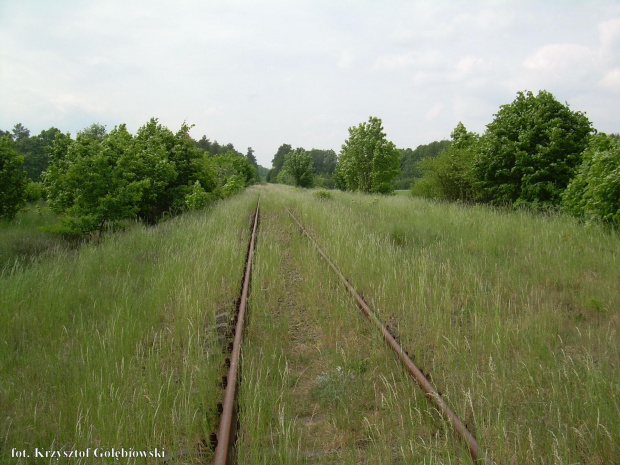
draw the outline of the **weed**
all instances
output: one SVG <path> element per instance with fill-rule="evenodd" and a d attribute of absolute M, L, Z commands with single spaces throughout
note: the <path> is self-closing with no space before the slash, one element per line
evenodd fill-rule
<path fill-rule="evenodd" d="M 320 190 L 313 192 L 313 196 L 318 199 L 321 200 L 330 200 L 333 198 L 331 193 L 329 191 L 325 190 Z"/>

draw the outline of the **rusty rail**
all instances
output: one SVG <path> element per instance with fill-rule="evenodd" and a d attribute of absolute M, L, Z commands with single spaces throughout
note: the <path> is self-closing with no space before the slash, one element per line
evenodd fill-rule
<path fill-rule="evenodd" d="M 420 369 L 416 366 L 402 347 L 391 334 L 384 324 L 380 321 L 376 315 L 334 263 L 330 259 L 303 226 L 301 222 L 295 217 L 288 207 L 284 207 L 316 249 L 343 283 L 356 300 L 364 315 L 378 327 L 387 343 L 394 351 L 420 386 L 425 392 L 427 397 L 450 423 L 468 447 L 471 456 L 475 463 L 483 463 L 487 465 L 495 465 L 494 461 L 479 446 L 475 438 L 443 399 L 439 393 L 429 381 Z"/>
<path fill-rule="evenodd" d="M 219 427 L 216 438 L 212 438 L 216 443 L 215 450 L 214 465 L 231 465 L 233 461 L 233 451 L 235 439 L 234 429 L 236 428 L 236 395 L 238 384 L 238 372 L 243 331 L 250 284 L 252 261 L 255 245 L 259 215 L 260 199 L 259 197 L 255 213 L 252 233 L 248 250 L 243 283 L 235 328 L 234 338 L 230 357 L 228 374 L 224 379 L 225 391 Z"/>

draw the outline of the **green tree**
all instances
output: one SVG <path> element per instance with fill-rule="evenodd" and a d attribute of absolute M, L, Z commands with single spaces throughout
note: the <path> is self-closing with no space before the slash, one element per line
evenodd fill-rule
<path fill-rule="evenodd" d="M 288 174 L 295 186 L 307 188 L 308 187 L 312 187 L 313 183 L 314 170 L 313 165 L 313 159 L 311 155 L 302 148 L 299 148 L 294 151 L 287 154 L 285 160 L 282 171 Z"/>
<path fill-rule="evenodd" d="M 560 103 L 548 91 L 540 91 L 537 96 L 529 92 L 519 92 L 513 103 L 502 106 L 479 143 L 473 174 L 474 180 L 478 186 L 481 200 L 497 204 L 508 204 L 525 205 L 541 209 L 559 205 L 562 193 L 574 175 L 575 169 L 581 162 L 581 154 L 586 147 L 589 135 L 592 131 L 591 123 L 583 113 L 571 111 L 568 106 Z"/>
<path fill-rule="evenodd" d="M 49 156 L 49 152 L 57 135 L 64 136 L 57 128 L 53 127 L 47 130 L 43 130 L 40 134 L 26 138 L 22 138 L 16 145 L 16 151 L 25 158 L 23 168 L 27 175 L 32 181 L 37 182 L 41 181 L 41 174 L 47 169 Z"/>
<path fill-rule="evenodd" d="M 361 123 L 356 127 L 349 127 L 349 138 L 343 144 L 339 160 L 339 173 L 344 179 L 347 189 L 368 192 L 390 193 L 394 191 L 393 180 L 400 171 L 400 153 L 392 142 L 387 140 L 382 125 L 382 121 L 376 117 L 370 117 L 368 123 Z"/>
<path fill-rule="evenodd" d="M 189 208 L 198 208 L 205 203 L 205 194 L 216 188 L 215 172 L 212 160 L 197 147 L 189 135 L 190 127 L 184 123 L 176 135 L 153 118 L 132 137 L 123 124 L 106 135 L 99 130 L 86 130 L 78 133 L 76 140 L 57 136 L 50 154 L 50 165 L 44 177 L 50 206 L 56 213 L 65 215 L 62 222 L 66 232 L 80 233 L 97 230 L 113 229 L 124 220 L 137 217 L 152 224 L 166 213 L 173 213 Z"/>
<path fill-rule="evenodd" d="M 61 216 L 62 232 L 78 234 L 93 231 L 102 231 L 115 228 L 119 221 L 135 217 L 139 211 L 138 203 L 149 184 L 149 180 L 136 178 L 132 164 L 134 160 L 130 153 L 132 138 L 123 125 L 114 130 L 106 137 L 99 139 L 97 135 L 88 131 L 78 133 L 76 140 L 57 137 L 51 155 L 50 166 L 44 177 L 48 190 L 48 200 L 51 210 Z"/>
<path fill-rule="evenodd" d="M 0 138 L 0 219 L 5 219 L 12 220 L 25 202 L 25 192 L 27 180 L 22 169 L 23 159 L 14 149 L 15 144 L 10 137 L 4 137 Z"/>
<path fill-rule="evenodd" d="M 460 121 L 451 134 L 452 140 L 447 150 L 442 151 L 439 156 L 426 158 L 419 162 L 419 167 L 423 173 L 423 177 L 414 184 L 411 189 L 412 194 L 428 197 L 454 201 L 458 200 L 465 201 L 472 201 L 475 197 L 475 190 L 471 172 L 473 167 L 479 135 L 468 131 Z"/>
<path fill-rule="evenodd" d="M 14 142 L 18 142 L 23 139 L 30 137 L 30 131 L 21 124 L 23 123 L 17 123 L 14 127 L 12 131 L 13 137 Z"/>
<path fill-rule="evenodd" d="M 314 172 L 320 175 L 329 175 L 330 177 L 334 173 L 338 158 L 334 150 L 330 149 L 325 150 L 312 148 L 314 149 L 307 152 L 312 158 L 313 162 Z"/>
<path fill-rule="evenodd" d="M 328 149 L 326 150 L 313 148 L 312 150 L 308 151 L 313 160 L 314 172 L 315 173 L 313 183 L 314 186 L 326 188 L 333 188 L 334 186 L 333 176 L 337 164 L 338 158 L 334 150 Z"/>
<path fill-rule="evenodd" d="M 218 192 L 220 196 L 227 197 L 243 189 L 248 186 L 257 182 L 258 173 L 246 157 L 231 151 L 213 158 L 218 181 Z"/>
<path fill-rule="evenodd" d="M 282 144 L 278 149 L 272 160 L 272 168 L 267 176 L 267 182 L 276 182 L 278 175 L 282 169 L 285 161 L 285 156 L 293 150 L 290 144 Z"/>
<path fill-rule="evenodd" d="M 396 189 L 408 189 L 418 180 L 423 177 L 423 171 L 420 165 L 421 161 L 425 159 L 435 158 L 450 147 L 451 141 L 447 140 L 435 141 L 428 144 L 418 145 L 415 150 L 410 148 L 403 149 L 399 149 L 401 156 L 401 173 L 395 179 L 395 185 Z"/>
<path fill-rule="evenodd" d="M 253 151 L 252 147 L 248 147 L 246 155 L 246 157 L 251 165 L 254 166 L 258 171 L 258 164 L 255 156 L 254 155 L 254 149 Z"/>
<path fill-rule="evenodd" d="M 593 136 L 588 148 L 583 155 L 583 160 L 575 176 L 568 186 L 563 195 L 563 206 L 565 210 L 578 217 L 587 221 L 599 221 L 617 228 L 620 227 L 620 141 L 616 138 L 602 134 Z"/>

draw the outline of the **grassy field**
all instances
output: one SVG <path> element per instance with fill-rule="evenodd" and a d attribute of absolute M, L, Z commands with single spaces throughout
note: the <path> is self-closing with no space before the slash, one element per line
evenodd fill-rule
<path fill-rule="evenodd" d="M 620 452 L 620 373 L 619 369 L 620 239 L 595 227 L 586 228 L 568 218 L 496 211 L 487 208 L 440 204 L 404 197 L 381 197 L 332 192 L 332 199 L 321 199 L 303 192 L 282 188 L 276 195 L 289 205 L 352 282 L 399 334 L 400 341 L 431 378 L 451 406 L 475 433 L 481 445 L 494 453 L 498 463 L 617 463 Z M 448 463 L 428 456 L 426 463 Z M 412 434 L 412 441 L 426 441 Z"/>
<path fill-rule="evenodd" d="M 57 235 L 40 230 L 39 227 L 51 226 L 57 224 L 57 219 L 42 202 L 35 204 L 30 204 L 24 211 L 20 211 L 13 222 L 0 221 L 0 275 L 10 273 L 28 266 L 42 257 L 46 257 L 61 251 L 74 248 L 78 245 L 67 242 Z"/>
<path fill-rule="evenodd" d="M 195 456 L 198 444 L 214 428 L 216 403 L 221 395 L 220 383 L 224 358 L 214 329 L 216 314 L 233 311 L 241 278 L 249 234 L 249 218 L 258 196 L 250 190 L 241 195 L 219 203 L 210 210 L 173 219 L 155 227 L 136 226 L 128 232 L 105 239 L 99 244 L 84 245 L 76 252 L 60 252 L 2 277 L 0 284 L 0 464 L 41 463 L 93 463 L 94 449 L 164 450 L 179 457 L 177 463 L 200 463 L 206 459 Z M 33 455 L 36 447 L 45 450 L 91 450 L 91 458 L 61 460 L 12 457 L 13 448 Z M 122 463 L 146 463 L 142 458 Z"/>
<path fill-rule="evenodd" d="M 232 311 L 239 289 L 252 212 L 259 193 L 262 207 L 241 373 L 238 464 L 293 464 L 328 463 L 409 464 L 472 463 L 453 433 L 410 380 L 283 207 L 290 208 L 391 329 L 485 449 L 491 451 L 498 464 L 601 464 L 620 463 L 620 237 L 592 226 L 587 228 L 568 218 L 428 202 L 405 195 L 382 197 L 330 191 L 329 197 L 281 186 L 257 186 L 204 212 L 185 215 L 154 228 L 134 227 L 129 231 L 80 248 L 24 257 L 0 277 L 0 463 L 23 464 L 35 461 L 11 457 L 11 449 L 160 448 L 179 454 L 171 463 L 208 463 L 211 455 L 195 456 L 196 445 L 214 428 L 223 358 L 215 333 L 215 314 Z M 64 463 L 92 463 L 73 458 Z"/>

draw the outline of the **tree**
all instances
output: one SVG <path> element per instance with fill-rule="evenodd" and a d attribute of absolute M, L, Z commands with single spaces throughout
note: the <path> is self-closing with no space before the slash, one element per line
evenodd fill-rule
<path fill-rule="evenodd" d="M 26 128 L 20 123 L 17 123 L 14 127 L 12 131 L 13 135 L 13 140 L 17 142 L 30 136 L 30 131 Z"/>
<path fill-rule="evenodd" d="M 442 151 L 439 156 L 426 158 L 419 162 L 419 166 L 423 173 L 423 177 L 412 186 L 411 191 L 413 195 L 417 195 L 454 201 L 458 200 L 465 201 L 472 201 L 475 197 L 475 189 L 471 173 L 475 157 L 477 144 L 479 136 L 473 132 L 469 132 L 460 121 L 451 134 L 452 140 L 447 150 Z"/>
<path fill-rule="evenodd" d="M 370 117 L 368 123 L 361 123 L 356 127 L 349 127 L 349 138 L 343 144 L 338 164 L 339 173 L 344 179 L 347 189 L 368 192 L 391 193 L 394 189 L 392 181 L 400 171 L 400 154 L 393 143 L 386 139 L 386 135 L 383 131 L 382 122 L 379 118 Z"/>
<path fill-rule="evenodd" d="M 248 186 L 257 182 L 258 172 L 250 163 L 247 158 L 235 152 L 228 152 L 222 155 L 219 155 L 213 158 L 218 181 L 218 192 L 220 196 L 227 197 L 243 189 Z"/>
<path fill-rule="evenodd" d="M 307 188 L 313 186 L 313 177 L 314 173 L 312 156 L 302 148 L 299 148 L 294 151 L 287 154 L 285 160 L 282 171 L 288 174 L 291 178 L 295 186 Z"/>
<path fill-rule="evenodd" d="M 418 145 L 415 150 L 408 148 L 399 150 L 401 154 L 401 173 L 395 179 L 395 183 L 396 189 L 408 189 L 418 180 L 423 177 L 423 171 L 420 164 L 423 159 L 435 158 L 450 147 L 451 141 L 447 140 L 435 141 L 428 144 Z"/>
<path fill-rule="evenodd" d="M 248 147 L 246 157 L 251 165 L 254 166 L 258 171 L 258 164 L 255 156 L 254 155 L 254 150 L 251 148 L 253 147 Z"/>
<path fill-rule="evenodd" d="M 267 176 L 267 182 L 276 182 L 278 174 L 280 173 L 284 164 L 286 154 L 290 153 L 293 150 L 290 144 L 282 144 L 278 149 L 272 160 L 272 168 Z"/>
<path fill-rule="evenodd" d="M 56 214 L 62 215 L 60 232 L 78 234 L 97 230 L 101 232 L 108 228 L 114 229 L 117 223 L 125 219 L 136 217 L 139 211 L 139 202 L 151 181 L 136 176 L 133 157 L 129 154 L 133 138 L 123 125 L 100 139 L 96 133 L 88 131 L 78 133 L 76 140 L 57 137 L 52 151 L 49 168 L 45 175 L 45 182 L 48 188 L 48 199 L 50 207 Z"/>
<path fill-rule="evenodd" d="M 41 174 L 47 169 L 49 156 L 49 152 L 57 135 L 64 136 L 57 128 L 53 127 L 49 129 L 41 131 L 37 136 L 32 136 L 28 138 L 24 138 L 16 143 L 16 149 L 20 155 L 24 156 L 24 163 L 23 168 L 27 175 L 32 181 L 37 182 L 41 181 Z"/>
<path fill-rule="evenodd" d="M 153 224 L 165 214 L 203 206 L 208 198 L 204 196 L 217 187 L 213 162 L 203 151 L 196 147 L 189 135 L 190 127 L 184 124 L 176 134 L 158 123 L 154 117 L 133 136 L 121 125 L 108 134 L 89 130 L 81 131 L 74 140 L 57 136 L 50 154 L 50 165 L 44 177 L 50 206 L 55 213 L 65 215 L 61 221 L 65 232 L 80 233 L 113 229 L 124 220 L 136 217 Z"/>
<path fill-rule="evenodd" d="M 312 157 L 314 170 L 315 173 L 321 175 L 333 175 L 338 159 L 335 151 L 330 149 L 326 150 L 317 149 L 313 149 L 307 152 Z"/>
<path fill-rule="evenodd" d="M 15 144 L 10 137 L 4 137 L 0 138 L 0 219 L 5 219 L 12 220 L 25 202 L 25 192 L 27 180 L 22 169 L 23 159 L 14 149 Z"/>
<path fill-rule="evenodd" d="M 563 195 L 563 206 L 565 210 L 577 217 L 587 221 L 599 221 L 617 228 L 620 227 L 620 141 L 616 138 L 602 134 L 593 136 L 588 148 L 583 155 L 583 160 L 575 176 L 568 186 Z"/>
<path fill-rule="evenodd" d="M 487 131 L 480 141 L 473 171 L 474 181 L 479 189 L 480 199 L 495 204 L 509 204 L 524 205 L 542 209 L 559 205 L 562 193 L 574 175 L 575 169 L 581 162 L 581 154 L 587 145 L 589 135 L 592 131 L 591 123 L 583 113 L 573 111 L 556 100 L 552 94 L 541 90 L 536 97 L 528 91 L 518 93 L 512 104 L 502 105 L 493 122 L 487 125 Z"/>

